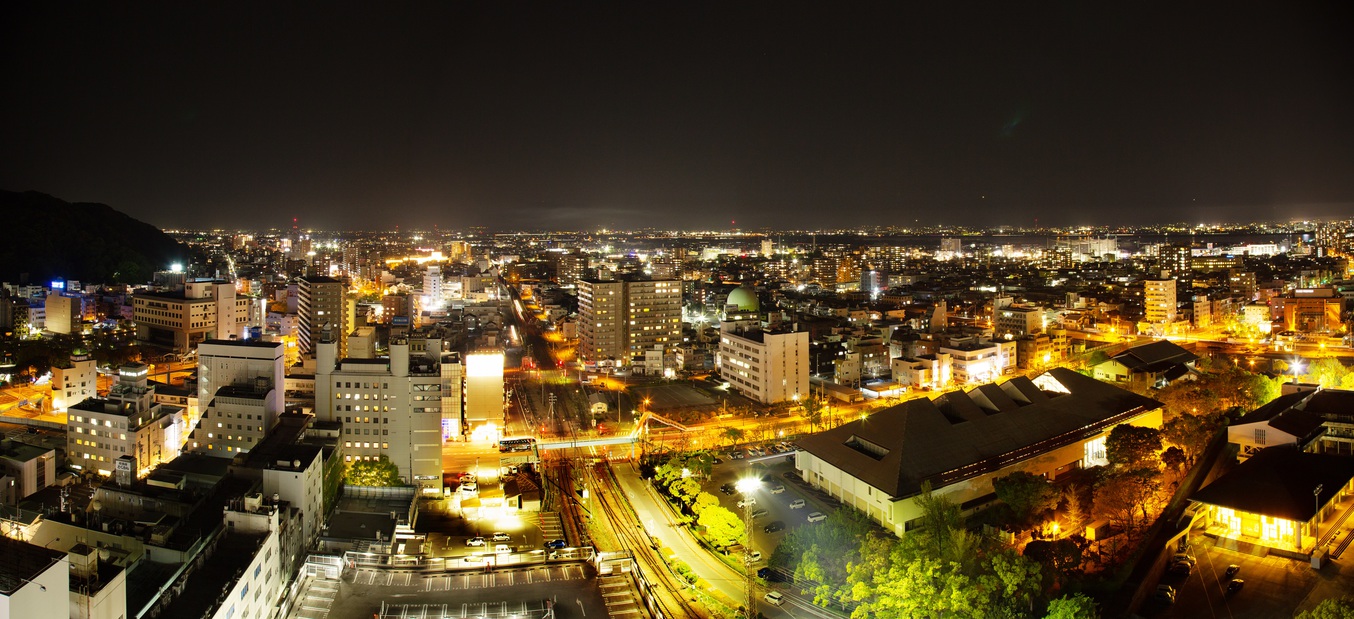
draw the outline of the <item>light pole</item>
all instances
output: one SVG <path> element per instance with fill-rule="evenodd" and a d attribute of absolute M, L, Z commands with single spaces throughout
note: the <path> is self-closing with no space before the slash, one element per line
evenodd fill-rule
<path fill-rule="evenodd" d="M 755 477 L 742 478 L 735 483 L 735 487 L 742 497 L 745 531 L 745 542 L 743 548 L 743 556 L 746 576 L 745 589 L 746 606 L 744 617 L 749 618 L 756 616 L 754 611 L 755 599 L 755 583 L 754 572 L 751 567 L 750 555 L 752 539 L 751 514 L 754 498 L 752 494 L 761 487 L 761 480 Z"/>

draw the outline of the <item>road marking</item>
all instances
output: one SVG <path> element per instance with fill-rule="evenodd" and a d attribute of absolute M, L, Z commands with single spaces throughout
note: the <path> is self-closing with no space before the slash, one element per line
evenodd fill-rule
<path fill-rule="evenodd" d="M 576 598 L 576 602 L 579 606 L 581 611 L 582 611 L 583 616 L 586 617 L 586 610 L 583 605 L 580 598 Z"/>

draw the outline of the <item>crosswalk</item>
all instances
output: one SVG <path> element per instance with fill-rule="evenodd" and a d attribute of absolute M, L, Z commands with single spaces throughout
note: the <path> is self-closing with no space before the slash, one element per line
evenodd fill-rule
<path fill-rule="evenodd" d="M 581 565 L 561 565 L 559 566 L 544 566 L 515 570 L 508 570 L 480 573 L 452 573 L 423 576 L 422 591 L 440 591 L 502 587 L 539 583 L 586 579 L 586 573 Z"/>

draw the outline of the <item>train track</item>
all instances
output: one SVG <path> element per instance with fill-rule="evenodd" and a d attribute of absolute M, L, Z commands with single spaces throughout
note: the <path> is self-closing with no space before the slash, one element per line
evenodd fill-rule
<path fill-rule="evenodd" d="M 673 597 L 681 607 L 679 614 L 660 596 L 653 597 L 666 617 L 697 617 L 701 614 L 679 593 L 691 585 L 687 582 L 679 580 L 670 570 L 662 558 L 658 556 L 639 523 L 631 521 L 628 504 L 622 504 L 622 491 L 615 482 L 609 470 L 609 462 L 603 461 L 584 470 L 589 485 L 595 489 L 596 502 L 592 513 L 602 513 L 614 532 L 622 550 L 626 550 L 642 565 L 638 566 L 646 573 L 654 576 L 664 588 L 673 593 Z"/>

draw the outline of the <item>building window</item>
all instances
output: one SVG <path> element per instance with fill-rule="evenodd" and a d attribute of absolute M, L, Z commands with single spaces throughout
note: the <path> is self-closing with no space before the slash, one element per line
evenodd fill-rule
<path fill-rule="evenodd" d="M 1261 446 L 1266 445 L 1266 430 L 1258 428 L 1254 430 L 1254 440 L 1255 444 Z"/>

